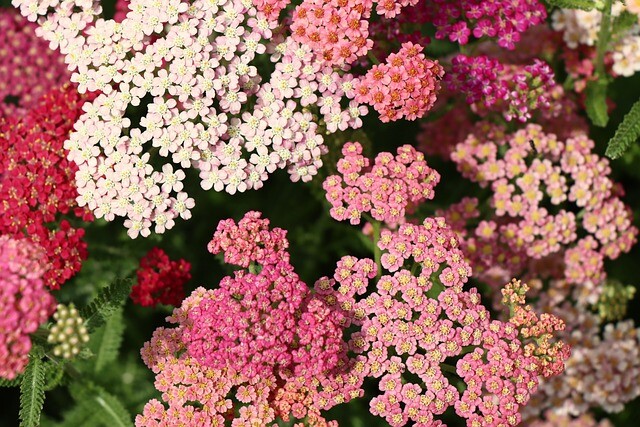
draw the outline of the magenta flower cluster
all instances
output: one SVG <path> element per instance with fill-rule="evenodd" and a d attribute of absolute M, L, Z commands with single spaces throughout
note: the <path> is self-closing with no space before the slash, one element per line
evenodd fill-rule
<path fill-rule="evenodd" d="M 351 224 L 359 224 L 363 215 L 370 215 L 373 219 L 391 224 L 399 223 L 422 201 L 434 198 L 434 188 L 440 180 L 440 174 L 428 167 L 423 155 L 408 144 L 399 147 L 395 156 L 388 152 L 379 153 L 371 165 L 369 159 L 362 154 L 362 146 L 357 142 L 350 142 L 345 144 L 342 150 L 343 157 L 338 161 L 337 167 L 340 174 L 329 176 L 323 184 L 327 199 L 332 205 L 330 215 L 338 221 L 349 220 Z"/>
<path fill-rule="evenodd" d="M 144 361 L 158 374 L 157 383 L 169 407 L 167 411 L 159 401 L 151 400 L 136 420 L 136 426 L 171 425 L 186 417 L 191 424 L 222 425 L 225 415 L 238 413 L 233 425 L 244 422 L 265 425 L 275 420 L 304 419 L 317 426 L 331 425 L 320 415 L 320 411 L 360 396 L 364 369 L 362 363 L 348 357 L 348 347 L 343 338 L 343 329 L 349 326 L 354 316 L 347 304 L 349 296 L 335 291 L 330 279 L 320 279 L 312 292 L 299 278 L 288 261 L 286 231 L 276 228 L 270 231 L 269 222 L 256 212 L 249 212 L 238 224 L 229 219 L 220 223 L 209 248 L 214 253 L 231 248 L 231 238 L 239 249 L 225 252 L 225 260 L 232 264 L 249 267 L 223 279 L 216 290 L 197 289 L 168 320 L 179 324 L 177 329 L 158 329 L 142 351 Z M 375 265 L 369 262 L 369 271 L 375 275 Z M 200 403 L 201 407 L 193 406 L 192 402 Z"/>
<path fill-rule="evenodd" d="M 508 120 L 516 119 L 525 122 L 532 117 L 532 112 L 538 110 L 551 115 L 555 114 L 556 105 L 555 100 L 563 91 L 555 82 L 553 70 L 544 61 L 537 59 L 530 65 L 516 65 L 504 64 L 492 57 L 486 56 L 479 56 L 471 57 L 463 55 L 457 55 L 452 60 L 451 72 L 447 75 L 446 82 L 447 88 L 455 93 L 461 93 L 477 114 L 484 115 L 492 111 L 501 113 Z"/>
<path fill-rule="evenodd" d="M 435 0 L 424 3 L 430 14 L 430 21 L 437 27 L 436 37 L 440 39 L 447 38 L 451 41 L 464 45 L 468 43 L 471 36 L 480 39 L 487 37 L 497 39 L 500 46 L 507 49 L 514 49 L 516 44 L 520 39 L 520 35 L 529 28 L 544 22 L 547 16 L 545 6 L 537 0 L 515 0 L 506 2 L 498 0 Z"/>

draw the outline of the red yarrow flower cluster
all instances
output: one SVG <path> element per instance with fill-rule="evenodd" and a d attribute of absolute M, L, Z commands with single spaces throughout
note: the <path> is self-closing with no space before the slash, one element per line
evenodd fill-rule
<path fill-rule="evenodd" d="M 444 71 L 437 61 L 427 59 L 422 52 L 423 48 L 410 42 L 403 44 L 399 51 L 388 56 L 385 63 L 375 65 L 362 77 L 353 84 L 356 94 L 355 101 L 371 105 L 380 115 L 380 121 L 385 122 L 395 121 L 403 118 L 410 121 L 421 117 L 433 107 Z"/>
<path fill-rule="evenodd" d="M 487 37 L 497 38 L 499 46 L 509 49 L 515 49 L 515 43 L 520 40 L 520 35 L 529 28 L 544 22 L 547 16 L 545 6 L 537 0 L 515 0 L 511 1 L 493 0 L 435 0 L 423 3 L 430 16 L 430 20 L 436 27 L 436 38 L 441 39 L 447 38 L 451 41 L 464 45 L 468 43 L 471 36 L 479 39 Z"/>
<path fill-rule="evenodd" d="M 53 87 L 60 85 L 69 80 L 70 74 L 64 63 L 64 57 L 57 52 L 49 49 L 47 42 L 36 36 L 35 32 L 37 25 L 28 21 L 14 10 L 3 8 L 0 11 L 0 117 L 18 116 L 26 113 L 31 107 L 35 106 L 40 98 Z"/>
<path fill-rule="evenodd" d="M 140 267 L 137 271 L 137 284 L 132 287 L 131 297 L 134 302 L 142 306 L 154 306 L 158 304 L 179 305 L 184 298 L 184 284 L 191 279 L 190 269 L 191 267 L 190 263 L 183 259 L 175 261 L 170 259 L 166 253 L 160 248 L 154 247 L 140 260 Z"/>
<path fill-rule="evenodd" d="M 25 239 L 18 240 L 5 236 L 0 236 L 0 378 L 12 379 L 24 370 L 28 363 L 28 354 L 31 348 L 31 341 L 29 335 L 35 331 L 55 310 L 55 300 L 47 290 L 43 279 L 46 269 L 41 260 L 46 259 L 41 248 Z"/>
<path fill-rule="evenodd" d="M 370 160 L 362 155 L 362 146 L 357 142 L 350 142 L 345 144 L 342 150 L 343 157 L 338 161 L 337 166 L 340 175 L 328 176 L 323 185 L 327 200 L 332 204 L 331 216 L 338 221 L 348 220 L 353 224 L 359 224 L 363 214 L 369 214 L 373 219 L 391 224 L 399 223 L 422 201 L 434 198 L 434 188 L 440 180 L 439 173 L 428 167 L 423 154 L 417 151 L 410 145 L 399 146 L 396 156 L 388 152 L 379 153 L 372 166 Z"/>
<path fill-rule="evenodd" d="M 47 267 L 44 279 L 47 286 L 55 290 L 80 270 L 82 261 L 87 256 L 86 245 L 83 241 L 84 230 L 72 227 L 65 217 L 72 214 L 86 221 L 92 220 L 93 216 L 88 210 L 79 208 L 76 200 L 77 194 L 75 179 L 76 165 L 68 161 L 63 145 L 74 123 L 82 112 L 82 104 L 91 97 L 79 95 L 73 86 L 67 85 L 62 88 L 53 90 L 43 97 L 24 117 L 8 119 L 0 122 L 0 201 L 0 234 L 18 238 L 25 237 L 42 247 Z"/>

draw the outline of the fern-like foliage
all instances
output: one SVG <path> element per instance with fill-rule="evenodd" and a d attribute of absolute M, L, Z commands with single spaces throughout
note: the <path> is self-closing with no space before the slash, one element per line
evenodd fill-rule
<path fill-rule="evenodd" d="M 73 419 L 67 424 L 66 420 L 61 426 L 70 427 L 78 425 L 70 422 L 81 418 L 81 415 L 90 415 L 93 417 L 91 426 L 120 427 L 133 427 L 130 415 L 118 398 L 111 394 L 101 387 L 91 382 L 76 382 L 70 386 L 70 392 L 80 408 L 77 414 L 73 414 Z"/>
<path fill-rule="evenodd" d="M 632 28 L 638 23 L 638 16 L 627 11 L 623 11 L 622 13 L 613 20 L 612 29 L 611 31 L 613 35 L 617 35 L 621 33 L 625 33 Z"/>
<path fill-rule="evenodd" d="M 594 9 L 596 5 L 596 2 L 591 0 L 547 0 L 548 4 L 559 8 L 570 9 L 578 9 L 588 11 Z"/>
<path fill-rule="evenodd" d="M 640 137 L 640 100 L 638 100 L 627 114 L 617 129 L 613 137 L 609 142 L 605 155 L 613 160 L 623 155 L 632 143 L 636 142 Z"/>
<path fill-rule="evenodd" d="M 21 427 L 35 427 L 39 426 L 41 413 L 45 398 L 45 384 L 46 366 L 42 359 L 43 355 L 43 350 L 36 345 L 32 350 L 29 356 L 29 363 L 22 377 L 20 388 L 20 410 L 19 415 Z"/>
<path fill-rule="evenodd" d="M 119 309 L 128 296 L 130 292 L 132 284 L 132 280 L 128 278 L 118 279 L 110 285 L 101 289 L 96 297 L 85 307 L 80 310 L 80 314 L 85 320 L 85 324 L 89 332 L 93 332 L 97 328 L 103 325 L 111 315 Z"/>
<path fill-rule="evenodd" d="M 120 306 L 108 319 L 104 325 L 97 329 L 91 336 L 89 346 L 95 355 L 93 370 L 96 374 L 102 371 L 105 366 L 117 359 L 118 354 L 122 340 L 124 331 L 123 310 Z"/>
<path fill-rule="evenodd" d="M 17 377 L 11 380 L 3 378 L 0 378 L 0 387 L 16 387 L 20 386 L 22 380 L 22 376 L 17 376 Z"/>
<path fill-rule="evenodd" d="M 607 87 L 607 82 L 603 78 L 602 80 L 589 82 L 586 91 L 586 111 L 593 124 L 597 126 L 603 127 L 607 125 L 609 119 L 608 114 L 608 109 L 606 101 Z"/>

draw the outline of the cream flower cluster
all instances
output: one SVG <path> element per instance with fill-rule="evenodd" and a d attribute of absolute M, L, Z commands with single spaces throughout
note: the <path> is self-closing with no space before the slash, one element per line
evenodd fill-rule
<path fill-rule="evenodd" d="M 553 29 L 562 33 L 565 42 L 570 49 L 577 49 L 580 45 L 595 46 L 597 42 L 603 13 L 597 10 L 586 11 L 569 9 L 557 9 L 552 16 Z M 640 71 L 640 18 L 639 25 L 634 26 L 622 34 L 615 35 L 611 48 L 612 70 L 615 74 L 628 77 Z M 619 17 L 625 10 L 634 14 L 640 14 L 640 2 L 636 0 L 629 0 L 626 5 L 620 1 L 615 1 L 612 10 L 612 17 Z"/>
<path fill-rule="evenodd" d="M 158 234 L 170 229 L 178 217 L 188 219 L 195 202 L 184 190 L 185 170 L 191 168 L 198 170 L 202 188 L 233 193 L 260 188 L 271 173 L 278 169 L 287 169 L 293 181 L 309 181 L 322 164 L 320 156 L 326 151 L 318 123 L 322 117 L 328 132 L 361 126 L 360 116 L 368 111 L 354 101 L 353 76 L 327 64 L 307 47 L 279 35 L 278 13 L 261 3 L 248 0 L 195 0 L 189 4 L 178 0 L 131 1 L 126 18 L 120 23 L 100 18 L 100 3 L 89 0 L 13 0 L 24 16 L 40 22 L 38 34 L 63 53 L 80 91 L 98 91 L 102 93 L 92 102 L 85 105 L 83 114 L 65 146 L 79 170 L 76 175 L 80 206 L 88 206 L 96 215 L 109 221 L 123 216 L 130 237 L 149 235 L 152 229 Z M 268 53 L 276 68 L 264 81 L 258 70 L 270 69 Z M 143 114 L 139 124 L 130 122 L 129 111 Z"/>

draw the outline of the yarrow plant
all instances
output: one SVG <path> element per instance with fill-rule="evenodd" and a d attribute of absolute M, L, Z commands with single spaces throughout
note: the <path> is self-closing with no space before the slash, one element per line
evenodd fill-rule
<path fill-rule="evenodd" d="M 0 7 L 0 388 L 10 388 L 0 413 L 0 425 L 122 427 L 407 426 L 532 427 L 633 427 L 640 397 L 640 335 L 635 277 L 640 199 L 631 190 L 640 185 L 639 0 L 12 0 L 13 7 Z"/>

